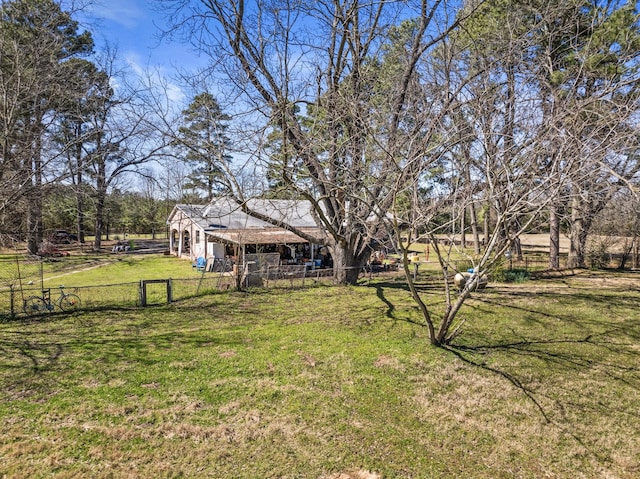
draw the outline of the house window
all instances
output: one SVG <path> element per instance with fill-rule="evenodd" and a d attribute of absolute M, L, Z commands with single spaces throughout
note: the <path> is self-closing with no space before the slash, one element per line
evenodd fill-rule
<path fill-rule="evenodd" d="M 200 231 L 198 230 L 197 229 L 195 239 L 195 243 L 198 244 L 200 243 Z"/>

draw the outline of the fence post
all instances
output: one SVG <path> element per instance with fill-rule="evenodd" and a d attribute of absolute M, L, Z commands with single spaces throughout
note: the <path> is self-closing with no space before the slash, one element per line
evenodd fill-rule
<path fill-rule="evenodd" d="M 15 285 L 11 284 L 9 285 L 10 289 L 10 317 L 13 319 L 15 316 L 15 291 L 14 286 Z"/>
<path fill-rule="evenodd" d="M 140 300 L 142 308 L 147 306 L 147 295 L 146 288 L 147 284 L 157 284 L 164 283 L 166 288 L 167 298 L 167 303 L 172 303 L 172 279 L 161 279 L 157 280 L 140 280 Z"/>
<path fill-rule="evenodd" d="M 144 282 L 145 281 L 141 280 L 139 285 L 139 289 L 140 303 L 142 307 L 146 307 L 146 289 L 144 286 Z"/>

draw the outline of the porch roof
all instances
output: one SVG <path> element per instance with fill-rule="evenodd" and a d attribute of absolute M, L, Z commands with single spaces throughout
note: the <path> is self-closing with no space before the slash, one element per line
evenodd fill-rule
<path fill-rule="evenodd" d="M 211 237 L 220 242 L 239 245 L 258 244 L 262 245 L 267 244 L 294 244 L 307 243 L 308 241 L 290 231 L 280 228 L 251 228 L 238 230 L 218 229 L 206 229 L 205 234 L 209 237 Z M 308 232 L 317 234 L 318 228 L 311 228 Z"/>

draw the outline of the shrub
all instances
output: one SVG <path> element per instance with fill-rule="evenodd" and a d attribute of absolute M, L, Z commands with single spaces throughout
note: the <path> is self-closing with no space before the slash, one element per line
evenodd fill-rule
<path fill-rule="evenodd" d="M 610 249 L 610 245 L 606 242 L 601 240 L 590 245 L 587 251 L 587 261 L 591 269 L 604 269 L 608 267 L 610 263 L 611 258 Z"/>
<path fill-rule="evenodd" d="M 506 270 L 502 270 L 501 274 L 502 278 L 501 278 L 503 282 L 508 283 L 522 283 L 530 279 L 530 272 L 525 269 L 508 269 Z"/>

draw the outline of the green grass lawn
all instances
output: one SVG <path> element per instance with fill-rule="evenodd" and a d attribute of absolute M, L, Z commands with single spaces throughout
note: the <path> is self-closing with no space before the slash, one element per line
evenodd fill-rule
<path fill-rule="evenodd" d="M 378 279 L 357 287 L 318 287 L 286 292 L 222 293 L 153 308 L 89 312 L 34 321 L 0 323 L 0 477 L 85 477 L 346 478 L 350 477 L 447 478 L 631 478 L 640 477 L 640 276 L 631 274 L 587 274 L 492 287 L 474 296 L 462 313 L 467 322 L 454 347 L 446 350 L 429 347 L 425 328 L 400 281 Z M 437 290 L 425 285 L 424 292 L 435 309 L 442 307 Z"/>
<path fill-rule="evenodd" d="M 76 286 L 88 286 L 105 285 L 139 281 L 143 279 L 157 279 L 197 277 L 198 273 L 192 266 L 190 261 L 172 256 L 128 254 L 124 255 L 104 255 L 94 260 L 80 260 L 75 259 L 45 264 L 44 283 L 48 286 L 56 285 L 60 282 Z M 65 268 L 56 268 L 56 264 L 62 264 Z"/>
<path fill-rule="evenodd" d="M 132 252 L 127 254 L 102 254 L 74 255 L 67 257 L 50 258 L 44 261 L 27 261 L 19 255 L 20 262 L 17 267 L 15 255 L 0 256 L 0 282 L 8 283 L 12 280 L 17 283 L 17 278 L 21 275 L 23 285 L 32 280 L 36 285 L 40 283 L 41 268 L 45 287 L 55 287 L 61 283 L 73 286 L 92 286 L 137 281 L 144 279 L 185 278 L 198 276 L 190 261 L 176 257 L 172 255 L 142 254 Z"/>
<path fill-rule="evenodd" d="M 5 317 L 10 316 L 11 306 L 10 284 L 14 289 L 13 303 L 15 312 L 22 313 L 22 300 L 34 295 L 41 296 L 42 288 L 51 289 L 52 299 L 59 297 L 58 287 L 64 285 L 66 293 L 75 293 L 81 298 L 82 308 L 91 309 L 106 307 L 131 306 L 139 303 L 139 280 L 173 279 L 174 298 L 182 298 L 195 295 L 201 279 L 204 290 L 211 283 L 215 284 L 218 277 L 209 273 L 204 276 L 193 268 L 190 261 L 160 254 L 132 254 L 75 255 L 68 257 L 54 258 L 43 262 L 37 261 L 22 261 L 18 264 L 14 258 L 0 259 L 0 322 Z M 149 297 L 156 297 L 161 302 L 166 302 L 166 285 L 151 285 L 147 292 Z"/>

